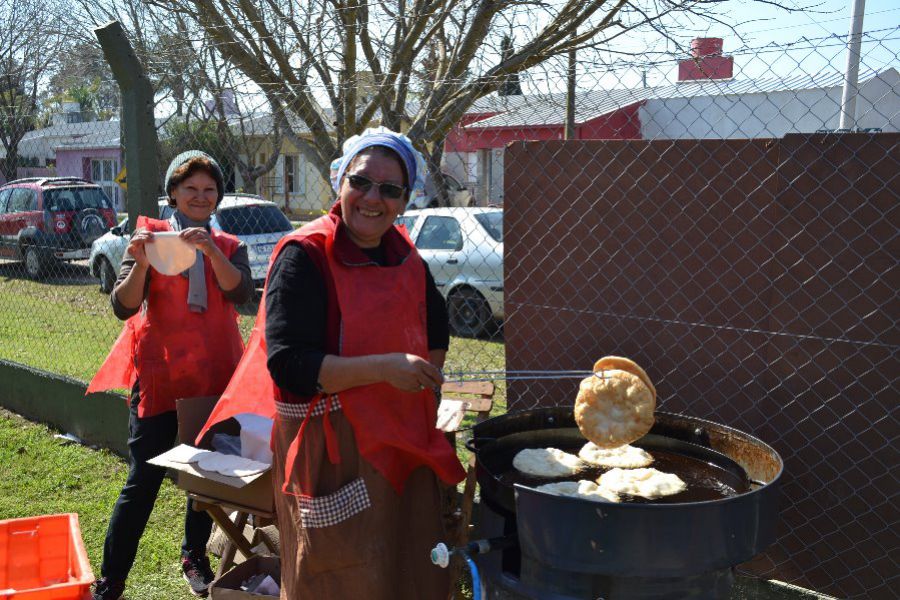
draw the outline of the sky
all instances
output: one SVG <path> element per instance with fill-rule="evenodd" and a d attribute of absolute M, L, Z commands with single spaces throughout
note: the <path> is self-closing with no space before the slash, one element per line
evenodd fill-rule
<path fill-rule="evenodd" d="M 631 32 L 626 39 L 616 41 L 617 50 L 635 52 L 640 56 L 606 56 L 604 62 L 590 56 L 580 56 L 578 86 L 582 91 L 604 87 L 640 87 L 646 77 L 647 85 L 660 85 L 677 81 L 677 59 L 687 57 L 689 42 L 693 37 L 719 37 L 724 39 L 724 54 L 735 57 L 735 78 L 784 77 L 799 73 L 843 72 L 846 64 L 845 40 L 849 31 L 852 0 L 777 0 L 786 6 L 798 8 L 797 12 L 789 12 L 763 2 L 728 0 L 716 10 L 726 24 L 695 21 L 672 28 L 681 48 L 662 40 L 658 34 L 647 32 Z M 890 66 L 900 69 L 900 4 L 896 0 L 870 0 L 866 3 L 863 30 L 866 34 L 862 50 L 861 69 L 881 70 Z M 533 69 L 525 79 L 529 92 L 565 91 L 564 66 L 561 60 L 544 68 Z M 615 65 L 611 70 L 607 65 L 611 62 Z"/>

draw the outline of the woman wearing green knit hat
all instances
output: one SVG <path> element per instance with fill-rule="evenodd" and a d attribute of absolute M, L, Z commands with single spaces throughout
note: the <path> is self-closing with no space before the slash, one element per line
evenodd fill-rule
<path fill-rule="evenodd" d="M 201 151 L 188 151 L 175 157 L 166 172 L 165 189 L 169 204 L 176 209 L 168 221 L 139 217 L 111 296 L 114 314 L 127 322 L 111 351 L 92 381 L 87 392 L 118 388 L 130 388 L 129 455 L 131 466 L 127 480 L 114 507 L 106 535 L 101 575 L 93 593 L 93 600 L 118 600 L 122 595 L 142 535 L 166 471 L 145 461 L 173 447 L 178 433 L 174 399 L 218 395 L 224 390 L 243 351 L 234 305 L 248 302 L 254 290 L 246 246 L 232 235 L 210 228 L 210 218 L 224 195 L 224 179 L 217 161 Z M 206 512 L 192 510 L 189 500 L 185 520 L 185 534 L 182 546 L 182 573 L 194 595 L 205 596 L 213 575 L 205 552 L 212 524 Z M 187 259 L 172 260 L 167 252 Z"/>

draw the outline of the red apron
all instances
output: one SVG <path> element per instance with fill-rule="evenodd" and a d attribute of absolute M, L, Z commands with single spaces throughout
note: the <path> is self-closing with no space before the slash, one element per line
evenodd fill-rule
<path fill-rule="evenodd" d="M 273 253 L 273 262 L 285 244 L 314 235 L 322 235 L 325 252 L 336 286 L 341 313 L 341 357 L 396 352 L 410 353 L 428 359 L 426 326 L 424 265 L 408 238 L 409 254 L 404 262 L 396 267 L 348 266 L 336 259 L 333 249 L 337 222 L 328 214 L 282 239 Z M 401 493 L 407 476 L 418 466 L 427 466 L 448 484 L 459 483 L 465 475 L 454 450 L 440 431 L 436 429 L 436 402 L 432 389 L 414 393 L 403 392 L 386 383 L 378 383 L 345 390 L 338 394 L 342 409 L 352 426 L 361 455 Z M 271 417 L 275 415 L 274 400 L 278 394 L 266 368 L 265 311 L 263 301 L 245 355 L 226 391 L 198 438 L 214 423 L 243 412 L 254 412 Z M 299 449 L 305 427 L 301 427 L 286 455 L 284 493 L 303 494 L 292 477 L 293 462 Z M 326 442 L 332 462 L 340 461 L 328 420 L 330 398 L 318 397 L 312 401 L 309 413 L 317 402 L 329 402 L 325 415 Z"/>
<path fill-rule="evenodd" d="M 167 276 L 155 271 L 151 277 L 147 300 L 139 312 L 127 320 L 108 356 L 88 386 L 87 393 L 117 388 L 131 389 L 136 379 L 140 381 L 138 416 L 143 418 L 174 410 L 176 398 L 218 395 L 224 390 L 243 352 L 243 345 L 238 326 L 238 317 L 233 305 L 226 300 L 219 290 L 209 258 L 204 257 L 208 305 L 204 313 L 191 312 L 187 303 L 189 280 L 181 275 Z M 213 230 L 211 234 L 215 244 L 229 259 L 239 246 L 239 241 L 232 236 Z M 138 217 L 137 226 L 153 231 L 171 231 L 168 221 Z"/>

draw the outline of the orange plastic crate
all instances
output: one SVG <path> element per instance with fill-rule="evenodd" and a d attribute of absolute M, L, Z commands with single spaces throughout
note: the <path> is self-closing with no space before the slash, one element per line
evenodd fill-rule
<path fill-rule="evenodd" d="M 90 598 L 90 587 L 94 578 L 83 543 L 77 513 L 62 514 L 5 520 L 0 520 L 0 600 L 84 600 Z"/>

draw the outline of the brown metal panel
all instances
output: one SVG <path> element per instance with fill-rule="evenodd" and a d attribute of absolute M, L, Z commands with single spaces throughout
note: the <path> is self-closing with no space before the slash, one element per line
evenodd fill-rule
<path fill-rule="evenodd" d="M 898 212 L 899 135 L 789 136 L 783 140 L 585 141 L 512 144 L 506 151 L 505 262 L 507 369 L 586 369 L 604 353 L 633 357 L 655 380 L 663 409 L 709 418 L 753 433 L 774 445 L 786 461 L 785 500 L 780 539 L 767 554 L 742 567 L 749 572 L 785 580 L 839 596 L 876 597 L 887 594 L 886 582 L 898 567 L 888 551 L 897 544 L 890 534 L 896 523 L 896 417 L 897 362 Z M 577 380 L 510 381 L 508 395 L 511 410 L 573 403 Z"/>

